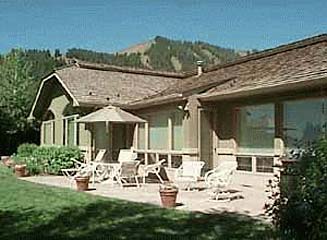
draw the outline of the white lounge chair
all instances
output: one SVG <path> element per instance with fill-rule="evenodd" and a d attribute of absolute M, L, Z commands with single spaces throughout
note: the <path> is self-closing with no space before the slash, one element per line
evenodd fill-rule
<path fill-rule="evenodd" d="M 104 158 L 106 151 L 106 149 L 100 149 L 97 154 L 95 159 L 94 160 L 87 163 L 81 162 L 77 160 L 73 159 L 72 159 L 74 162 L 76 167 L 75 168 L 71 168 L 61 169 L 61 171 L 65 177 L 69 179 L 71 184 L 74 182 L 75 177 L 79 174 L 88 175 L 92 177 L 93 184 L 95 182 L 95 178 L 102 178 L 104 173 L 103 174 L 103 170 L 99 164 Z"/>
<path fill-rule="evenodd" d="M 118 181 L 119 183 L 119 178 L 120 172 L 119 172 L 122 166 L 122 163 L 125 162 L 135 161 L 137 157 L 137 153 L 133 152 L 133 150 L 131 149 L 121 149 L 118 156 L 118 162 L 105 163 L 101 163 L 100 165 L 102 169 L 106 169 L 106 172 L 109 178 L 109 181 L 113 183 L 113 182 Z"/>
<path fill-rule="evenodd" d="M 88 165 L 84 163 L 76 160 L 75 159 L 71 159 L 74 163 L 75 167 L 73 168 L 69 168 L 61 169 L 61 171 L 65 177 L 69 180 L 70 184 L 70 187 L 72 187 L 72 185 L 77 174 L 78 173 L 82 171 L 82 169 L 87 170 L 84 168 Z"/>
<path fill-rule="evenodd" d="M 232 177 L 237 167 L 237 163 L 233 161 L 226 161 L 222 163 L 219 166 L 212 170 L 207 172 L 205 175 L 205 182 L 210 191 L 211 198 L 216 201 L 220 200 L 224 200 L 230 201 L 230 192 L 226 190 L 227 186 L 229 186 L 232 180 Z"/>
<path fill-rule="evenodd" d="M 175 178 L 175 183 L 176 181 L 178 185 L 182 185 L 185 184 L 187 185 L 181 188 L 183 188 L 189 190 L 190 190 L 192 186 L 191 185 L 197 182 L 200 178 L 202 169 L 205 164 L 205 162 L 201 161 L 183 161 L 182 164 L 177 170 Z"/>
<path fill-rule="evenodd" d="M 137 154 L 135 151 L 134 153 L 132 149 L 120 149 L 120 151 L 118 157 L 118 162 L 121 163 L 125 161 L 132 161 L 137 159 Z"/>
<path fill-rule="evenodd" d="M 145 184 L 145 180 L 147 176 L 151 173 L 156 175 L 161 183 L 165 183 L 160 175 L 160 171 L 162 166 L 162 164 L 167 160 L 165 159 L 160 160 L 160 161 L 153 164 L 146 165 L 144 168 L 143 179 L 143 184 Z"/>
<path fill-rule="evenodd" d="M 121 163 L 119 171 L 118 169 L 117 179 L 121 186 L 132 185 L 132 184 L 137 186 L 138 188 L 140 185 L 138 179 L 139 175 L 138 174 L 138 167 L 140 163 L 140 161 L 124 161 L 122 162 Z M 134 180 L 135 182 L 136 183 L 132 183 L 131 180 Z"/>

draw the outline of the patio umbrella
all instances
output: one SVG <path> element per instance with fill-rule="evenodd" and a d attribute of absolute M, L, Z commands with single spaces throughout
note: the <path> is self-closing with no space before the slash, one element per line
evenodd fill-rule
<path fill-rule="evenodd" d="M 122 108 L 112 106 L 108 106 L 96 111 L 89 114 L 77 120 L 77 122 L 84 123 L 107 122 L 106 123 L 112 122 L 117 123 L 142 123 L 146 122 L 145 120 L 128 112 L 121 109 Z"/>

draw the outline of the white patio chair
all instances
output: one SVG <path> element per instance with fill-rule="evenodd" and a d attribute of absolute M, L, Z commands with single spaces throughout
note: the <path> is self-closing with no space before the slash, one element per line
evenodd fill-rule
<path fill-rule="evenodd" d="M 74 159 L 70 159 L 74 162 L 75 167 L 73 168 L 69 168 L 61 169 L 61 171 L 65 177 L 69 180 L 70 184 L 70 187 L 72 187 L 72 185 L 78 173 L 83 173 L 84 175 L 86 171 L 91 170 L 86 167 L 89 166 L 85 163 L 78 161 Z"/>
<path fill-rule="evenodd" d="M 71 186 L 74 181 L 75 177 L 79 174 L 88 175 L 92 177 L 93 184 L 94 182 L 95 184 L 95 178 L 102 179 L 103 177 L 104 172 L 102 168 L 99 164 L 104 158 L 106 151 L 106 149 L 100 149 L 97 154 L 95 159 L 94 160 L 87 163 L 81 162 L 77 160 L 73 159 L 72 159 L 74 162 L 76 167 L 75 168 L 71 168 L 61 169 L 61 171 L 65 177 L 69 179 Z"/>
<path fill-rule="evenodd" d="M 138 174 L 138 167 L 140 163 L 140 161 L 124 161 L 120 163 L 122 164 L 121 165 L 117 175 L 117 179 L 121 186 L 122 187 L 128 185 L 135 185 L 135 183 L 137 187 L 141 187 L 140 186 L 138 179 L 139 175 Z M 136 183 L 129 182 L 132 180 L 136 181 L 134 182 Z"/>
<path fill-rule="evenodd" d="M 118 157 L 118 162 L 121 163 L 125 161 L 131 161 L 136 159 L 137 158 L 137 154 L 135 151 L 134 153 L 132 149 L 120 149 L 120 151 Z"/>
<path fill-rule="evenodd" d="M 137 153 L 133 152 L 133 150 L 131 149 L 121 149 L 118 156 L 118 162 L 104 163 L 102 163 L 100 164 L 102 168 L 106 168 L 109 180 L 109 182 L 113 183 L 117 181 L 119 182 L 119 178 L 120 172 L 119 172 L 121 168 L 123 162 L 128 162 L 136 160 L 137 156 Z"/>
<path fill-rule="evenodd" d="M 166 160 L 167 159 L 163 159 L 158 162 L 153 164 L 150 164 L 145 166 L 143 172 L 144 170 L 143 177 L 143 184 L 145 184 L 145 178 L 151 173 L 156 175 L 161 183 L 163 184 L 164 182 L 161 176 L 160 177 L 160 172 L 162 165 Z"/>
<path fill-rule="evenodd" d="M 200 178 L 202 169 L 205 164 L 205 162 L 201 161 L 183 161 L 182 164 L 177 170 L 175 178 L 175 183 L 176 181 L 178 185 L 186 184 L 185 188 L 184 186 L 183 188 L 189 190 L 191 189 L 191 185 L 197 182 Z"/>
<path fill-rule="evenodd" d="M 222 163 L 219 166 L 212 170 L 207 172 L 205 175 L 205 181 L 206 185 L 209 189 L 211 191 L 210 194 L 212 199 L 217 201 L 220 199 L 230 201 L 230 192 L 225 189 L 230 185 L 230 184 L 232 180 L 232 177 L 237 167 L 237 165 L 236 161 L 226 161 Z"/>

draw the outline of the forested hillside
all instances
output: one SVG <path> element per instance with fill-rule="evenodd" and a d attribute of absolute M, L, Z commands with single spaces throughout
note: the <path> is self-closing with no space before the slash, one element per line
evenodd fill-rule
<path fill-rule="evenodd" d="M 105 53 L 82 49 L 69 49 L 66 54 L 66 58 L 75 58 L 80 60 L 98 63 L 139 68 L 145 68 L 154 70 L 169 71 L 175 71 L 177 72 L 194 70 L 198 60 L 204 61 L 204 66 L 208 66 L 227 62 L 240 56 L 241 54 L 232 49 L 223 48 L 199 41 L 195 42 L 171 40 L 163 37 L 157 36 L 154 40 L 133 46 L 124 51 L 113 54 L 109 53 Z"/>

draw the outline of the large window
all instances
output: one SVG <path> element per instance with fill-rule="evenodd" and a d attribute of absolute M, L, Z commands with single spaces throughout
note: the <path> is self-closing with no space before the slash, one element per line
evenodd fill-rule
<path fill-rule="evenodd" d="M 77 117 L 76 115 L 72 116 L 69 116 L 64 118 L 63 121 L 63 141 L 65 145 L 71 146 L 78 145 L 78 124 L 76 123 Z"/>
<path fill-rule="evenodd" d="M 183 144 L 183 130 L 182 126 L 183 118 L 183 112 L 181 111 L 176 111 L 172 116 L 172 144 L 173 150 L 182 150 Z"/>
<path fill-rule="evenodd" d="M 43 121 L 43 144 L 50 145 L 50 144 L 54 144 L 55 132 L 55 121 L 53 120 Z"/>
<path fill-rule="evenodd" d="M 249 106 L 238 108 L 237 111 L 237 136 L 239 151 L 242 152 L 260 153 L 267 152 L 272 152 L 274 147 L 275 126 L 274 105 L 272 104 L 267 104 L 263 105 Z"/>
<path fill-rule="evenodd" d="M 150 117 L 149 128 L 149 148 L 151 149 L 155 149 L 159 150 L 164 149 L 168 149 L 168 115 L 162 113 L 157 115 L 153 115 Z"/>
<path fill-rule="evenodd" d="M 137 148 L 140 149 L 145 149 L 145 124 L 143 123 L 139 123 L 138 126 L 138 136 L 137 134 L 138 138 L 138 144 Z"/>
<path fill-rule="evenodd" d="M 284 103 L 283 120 L 284 139 L 287 148 L 291 149 L 301 147 L 305 147 L 311 144 L 317 140 L 323 135 L 326 134 L 327 116 L 327 110 L 326 104 L 327 98 L 318 98 L 316 99 L 310 99 L 295 101 L 289 101 Z"/>

